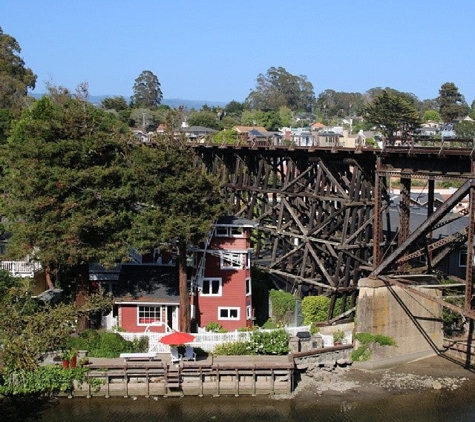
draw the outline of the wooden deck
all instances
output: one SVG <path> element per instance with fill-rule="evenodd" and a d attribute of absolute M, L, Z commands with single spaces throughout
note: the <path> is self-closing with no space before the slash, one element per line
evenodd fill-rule
<path fill-rule="evenodd" d="M 94 389 L 89 382 L 74 389 L 71 396 L 101 396 L 105 397 L 118 396 L 128 397 L 133 396 L 161 396 L 166 397 L 192 395 L 198 396 L 243 395 L 262 395 L 287 394 L 292 392 L 294 387 L 294 361 L 288 356 L 241 356 L 198 357 L 196 361 L 183 361 L 178 364 L 172 364 L 169 354 L 159 354 L 156 359 L 139 361 L 135 360 L 126 361 L 122 358 L 108 359 L 90 358 L 90 368 L 89 377 L 99 379 L 103 383 L 99 389 Z"/>

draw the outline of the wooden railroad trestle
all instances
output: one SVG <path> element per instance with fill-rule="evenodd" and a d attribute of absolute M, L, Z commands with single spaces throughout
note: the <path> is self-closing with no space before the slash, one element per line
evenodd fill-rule
<path fill-rule="evenodd" d="M 435 266 L 452 251 L 468 242 L 467 262 L 473 262 L 473 232 L 474 220 L 473 151 L 469 148 L 438 148 L 407 146 L 379 149 L 366 149 L 283 147 L 244 147 L 199 145 L 194 146 L 205 169 L 220 178 L 225 199 L 234 205 L 235 215 L 259 221 L 259 227 L 255 237 L 255 263 L 265 269 L 276 280 L 285 284 L 289 291 L 296 292 L 302 297 L 308 294 L 326 294 L 332 299 L 328 319 L 352 318 L 357 297 L 358 280 L 367 276 L 377 277 L 384 276 L 385 281 L 396 275 L 402 275 L 407 285 L 408 273 L 433 274 Z M 427 221 L 423 228 L 411 226 L 409 209 L 412 182 L 416 179 L 425 180 L 428 191 Z M 441 207 L 434 211 L 435 180 L 460 180 L 463 186 Z M 469 217 L 468 227 L 436 242 L 430 235 L 433 230 L 459 218 Z M 389 184 L 394 177 L 399 178 L 401 186 L 398 222 L 391 228 Z M 466 304 L 459 311 L 469 317 L 472 315 L 472 265 L 467 267 L 465 287 Z M 466 195 L 470 196 L 470 209 L 465 213 L 452 214 L 453 207 Z"/>

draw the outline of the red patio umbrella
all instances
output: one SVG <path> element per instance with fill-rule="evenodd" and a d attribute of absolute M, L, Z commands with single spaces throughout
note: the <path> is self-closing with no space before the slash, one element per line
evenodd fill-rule
<path fill-rule="evenodd" d="M 166 335 L 159 340 L 161 343 L 171 345 L 180 345 L 191 342 L 196 338 L 192 335 L 188 333 L 182 332 L 174 332 L 167 335 Z"/>

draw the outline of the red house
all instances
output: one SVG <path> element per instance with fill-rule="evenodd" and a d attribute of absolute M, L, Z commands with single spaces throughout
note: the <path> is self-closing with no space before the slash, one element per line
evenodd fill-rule
<path fill-rule="evenodd" d="M 192 277 L 191 315 L 198 327 L 204 327 L 211 322 L 217 323 L 229 331 L 241 328 L 253 326 L 252 292 L 251 283 L 251 233 L 256 224 L 249 220 L 231 216 L 221 218 L 215 223 L 213 232 L 207 243 L 200 248 L 194 249 L 194 273 Z"/>
<path fill-rule="evenodd" d="M 193 249 L 193 259 L 189 268 L 191 276 L 190 290 L 191 315 L 196 327 L 204 327 L 211 322 L 219 323 L 224 329 L 231 331 L 238 328 L 251 327 L 253 322 L 251 275 L 251 231 L 257 224 L 249 220 L 231 216 L 219 218 L 206 244 Z M 168 330 L 179 330 L 179 294 L 177 269 L 169 254 L 155 252 L 153 257 L 144 256 L 136 260 L 136 264 L 122 265 L 116 281 L 101 281 L 102 285 L 114 293 L 115 301 L 114 311 L 103 320 L 103 326 L 110 329 L 114 327 L 121 328 L 128 332 L 164 332 Z"/>

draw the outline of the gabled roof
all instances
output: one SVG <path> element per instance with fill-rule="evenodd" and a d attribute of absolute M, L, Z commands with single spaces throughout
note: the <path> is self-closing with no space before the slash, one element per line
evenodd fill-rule
<path fill-rule="evenodd" d="M 132 265 L 122 265 L 115 295 L 115 303 L 134 302 L 178 303 L 179 303 L 178 273 L 176 267 L 151 265 Z"/>

